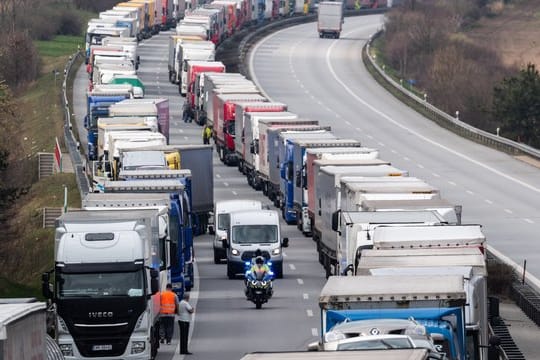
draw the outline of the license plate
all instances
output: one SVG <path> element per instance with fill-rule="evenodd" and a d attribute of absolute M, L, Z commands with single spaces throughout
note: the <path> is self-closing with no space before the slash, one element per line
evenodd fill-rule
<path fill-rule="evenodd" d="M 103 345 L 93 345 L 92 348 L 93 351 L 105 351 L 112 350 L 112 345 L 110 344 L 107 344 Z"/>

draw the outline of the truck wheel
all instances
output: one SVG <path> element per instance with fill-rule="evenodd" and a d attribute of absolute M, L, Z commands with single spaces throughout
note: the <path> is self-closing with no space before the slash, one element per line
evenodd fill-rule
<path fill-rule="evenodd" d="M 268 188 L 266 183 L 264 181 L 261 186 L 262 188 L 263 195 L 268 196 Z"/>
<path fill-rule="evenodd" d="M 277 267 L 276 272 L 276 278 L 281 279 L 283 279 L 283 264 L 281 264 L 281 265 Z"/>
<path fill-rule="evenodd" d="M 261 309 L 262 307 L 262 303 L 260 301 L 256 301 L 255 305 L 256 307 L 256 309 Z"/>

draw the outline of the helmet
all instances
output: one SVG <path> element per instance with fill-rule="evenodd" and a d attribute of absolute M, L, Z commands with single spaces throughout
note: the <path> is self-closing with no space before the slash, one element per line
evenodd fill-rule
<path fill-rule="evenodd" d="M 261 256 L 257 256 L 255 260 L 255 263 L 260 265 L 264 264 L 264 258 Z"/>

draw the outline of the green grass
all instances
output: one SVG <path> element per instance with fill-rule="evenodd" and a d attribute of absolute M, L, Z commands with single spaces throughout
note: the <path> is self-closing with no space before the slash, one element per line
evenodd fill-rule
<path fill-rule="evenodd" d="M 3 277 L 0 277 L 0 298 L 18 298 L 31 297 L 42 298 L 41 293 L 41 288 L 32 287 L 26 286 L 20 284 L 14 283 Z"/>
<path fill-rule="evenodd" d="M 74 53 L 78 50 L 78 45 L 82 50 L 85 45 L 84 37 L 82 36 L 74 37 L 76 36 L 67 36 L 59 35 L 51 41 L 35 41 L 34 43 L 40 55 L 40 56 L 53 57 L 59 57 L 68 56 Z"/>

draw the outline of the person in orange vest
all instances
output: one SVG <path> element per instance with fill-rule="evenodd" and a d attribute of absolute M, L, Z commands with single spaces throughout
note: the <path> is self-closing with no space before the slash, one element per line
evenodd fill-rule
<path fill-rule="evenodd" d="M 174 322 L 176 313 L 179 305 L 179 301 L 178 297 L 172 290 L 172 285 L 167 283 L 165 291 L 161 292 L 160 322 L 160 342 L 163 343 L 166 341 L 167 345 L 169 345 L 173 336 L 174 330 Z"/>

